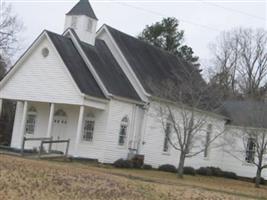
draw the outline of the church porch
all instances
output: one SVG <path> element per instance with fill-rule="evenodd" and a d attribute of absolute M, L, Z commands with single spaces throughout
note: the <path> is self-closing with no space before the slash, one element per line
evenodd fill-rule
<path fill-rule="evenodd" d="M 75 105 L 43 102 L 23 101 L 16 101 L 17 103 L 11 143 L 11 148 L 21 149 L 24 137 L 29 138 L 53 138 L 53 140 L 66 140 L 70 139 L 69 152 L 70 155 L 78 157 L 85 157 L 97 159 L 102 156 L 100 147 L 103 146 L 99 143 L 102 141 L 104 133 L 106 121 L 106 113 L 104 104 L 95 104 L 88 102 L 84 102 L 88 105 Z M 25 149 L 39 149 L 41 141 L 27 141 L 25 144 Z M 66 143 L 56 143 L 52 145 L 51 149 L 63 152 L 66 150 Z"/>

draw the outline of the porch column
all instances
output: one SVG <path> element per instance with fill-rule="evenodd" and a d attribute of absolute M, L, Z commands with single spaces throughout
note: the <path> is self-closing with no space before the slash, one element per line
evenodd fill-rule
<path fill-rule="evenodd" d="M 81 137 L 82 123 L 83 123 L 84 109 L 85 109 L 84 106 L 80 106 L 79 116 L 77 128 L 76 137 L 75 143 L 74 156 L 78 156 L 78 146 L 80 142 Z"/>
<path fill-rule="evenodd" d="M 22 144 L 25 131 L 26 119 L 27 117 L 28 103 L 27 101 L 24 101 L 23 109 L 22 113 L 21 124 L 19 133 L 20 137 L 20 145 L 21 143 L 20 147 L 22 148 Z"/>
<path fill-rule="evenodd" d="M 2 115 L 2 109 L 3 101 L 4 100 L 0 99 L 0 119 Z"/>
<path fill-rule="evenodd" d="M 48 127 L 46 137 L 51 137 L 51 133 L 53 121 L 54 113 L 54 107 L 55 107 L 54 103 L 51 103 L 50 105 L 50 109 L 48 123 Z"/>

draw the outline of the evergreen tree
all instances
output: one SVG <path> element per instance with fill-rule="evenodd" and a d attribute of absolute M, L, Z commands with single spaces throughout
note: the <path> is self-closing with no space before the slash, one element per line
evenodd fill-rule
<path fill-rule="evenodd" d="M 178 29 L 179 25 L 178 19 L 174 18 L 163 18 L 162 22 L 157 22 L 149 26 L 147 25 L 146 27 L 138 37 L 138 38 L 151 44 L 155 46 L 163 49 L 181 58 L 197 67 L 199 67 L 198 57 L 194 55 L 193 49 L 190 47 L 184 44 L 184 31 Z"/>

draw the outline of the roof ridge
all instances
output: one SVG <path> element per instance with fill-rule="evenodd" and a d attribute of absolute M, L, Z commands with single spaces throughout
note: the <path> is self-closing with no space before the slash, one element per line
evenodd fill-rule
<path fill-rule="evenodd" d="M 153 45 L 145 41 L 141 40 L 140 39 L 135 37 L 131 35 L 121 31 L 115 28 L 110 26 L 111 25 L 103 24 L 105 25 L 109 28 L 110 28 L 123 34 L 134 39 L 147 45 L 157 50 L 159 50 L 166 54 L 174 57 L 178 59 L 179 60 L 183 58 L 180 58 L 172 53 L 167 51 L 168 50 L 165 50 L 159 47 Z"/>

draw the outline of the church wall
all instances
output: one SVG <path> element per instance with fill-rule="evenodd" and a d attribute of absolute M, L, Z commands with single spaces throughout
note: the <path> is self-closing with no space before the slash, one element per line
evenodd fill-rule
<path fill-rule="evenodd" d="M 43 102 L 63 103 L 70 104 L 81 104 L 83 100 L 79 90 L 63 62 L 57 53 L 53 46 L 45 36 L 40 42 L 25 59 L 25 60 L 13 69 L 10 73 L 10 79 L 2 86 L 0 94 L 0 98 L 7 99 L 23 100 Z M 48 57 L 43 57 L 42 52 L 43 48 L 48 48 L 49 52 Z"/>

